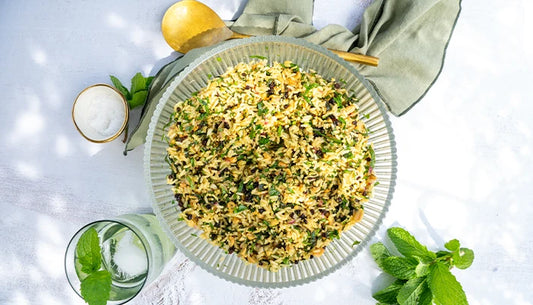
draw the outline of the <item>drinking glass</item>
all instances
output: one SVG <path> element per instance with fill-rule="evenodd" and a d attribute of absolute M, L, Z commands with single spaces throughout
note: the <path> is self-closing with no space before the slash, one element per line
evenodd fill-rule
<path fill-rule="evenodd" d="M 81 283 L 88 275 L 82 269 L 82 265 L 79 260 L 76 249 L 79 239 L 87 230 L 94 228 L 98 234 L 101 250 L 101 265 L 100 270 L 108 270 L 111 275 L 111 289 L 107 304 L 112 305 L 124 304 L 133 298 L 147 285 L 159 276 L 165 265 L 175 253 L 175 248 L 172 242 L 163 231 L 156 217 L 152 214 L 127 214 L 108 220 L 100 220 L 87 224 L 74 235 L 68 244 L 65 256 L 65 268 L 67 279 L 74 290 L 81 298 Z"/>

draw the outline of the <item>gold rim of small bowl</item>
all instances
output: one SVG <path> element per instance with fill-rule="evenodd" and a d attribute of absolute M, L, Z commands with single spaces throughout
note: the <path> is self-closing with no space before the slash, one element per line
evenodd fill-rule
<path fill-rule="evenodd" d="M 100 84 L 95 84 L 88 87 L 82 90 L 77 96 L 73 104 L 71 114 L 73 122 L 78 132 L 87 140 L 94 143 L 105 143 L 110 142 L 114 140 L 122 134 L 126 127 L 129 119 L 129 109 L 127 101 L 123 94 L 115 88 L 107 84 L 99 83 Z M 108 138 L 102 140 L 98 140 L 92 139 L 85 135 L 81 130 L 76 122 L 74 114 L 76 104 L 80 96 L 85 92 L 90 89 L 98 86 L 102 86 L 110 88 L 119 94 L 124 105 L 125 113 L 125 118 L 123 123 L 120 129 L 112 136 Z"/>

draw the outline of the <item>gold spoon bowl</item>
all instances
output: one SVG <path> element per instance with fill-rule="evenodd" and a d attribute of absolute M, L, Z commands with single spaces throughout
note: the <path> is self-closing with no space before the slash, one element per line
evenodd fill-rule
<path fill-rule="evenodd" d="M 228 39 L 246 38 L 251 36 L 236 33 L 229 29 L 221 18 L 210 8 L 204 4 L 195 0 L 182 0 L 172 5 L 165 13 L 163 18 L 161 27 L 163 35 L 167 43 L 175 50 L 181 53 L 186 53 L 195 48 L 210 46 Z M 371 56 L 335 50 L 330 50 L 345 60 L 372 66 L 377 66 L 379 62 L 379 58 Z"/>

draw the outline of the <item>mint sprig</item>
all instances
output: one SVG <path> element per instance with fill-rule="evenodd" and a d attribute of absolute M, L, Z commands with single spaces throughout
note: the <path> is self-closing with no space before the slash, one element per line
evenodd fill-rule
<path fill-rule="evenodd" d="M 99 237 L 95 228 L 90 228 L 81 235 L 76 246 L 76 257 L 77 261 L 81 266 L 81 271 L 87 275 L 84 277 L 80 277 L 81 285 L 81 295 L 86 302 L 90 305 L 105 305 L 110 296 L 111 284 L 111 273 L 106 270 L 100 270 L 102 257 Z"/>
<path fill-rule="evenodd" d="M 370 246 L 370 252 L 379 267 L 385 272 L 397 279 L 387 287 L 373 294 L 374 299 L 378 301 L 377 305 L 469 305 L 462 287 L 450 270 L 454 267 L 465 269 L 471 265 L 474 259 L 474 252 L 470 249 L 460 247 L 460 242 L 456 239 L 451 240 L 444 245 L 448 251 L 442 251 L 434 252 L 430 251 L 416 240 L 414 236 L 402 228 L 395 227 L 388 229 L 387 233 L 397 251 L 404 256 L 392 255 L 383 243 L 379 242 Z"/>
<path fill-rule="evenodd" d="M 128 104 L 130 109 L 136 108 L 145 104 L 149 91 L 151 83 L 154 77 L 153 76 L 145 77 L 138 71 L 131 80 L 131 87 L 129 91 L 116 76 L 109 75 L 114 87 L 124 96 Z M 127 140 L 129 127 L 129 122 L 128 122 L 125 129 L 125 135 L 123 140 L 124 144 Z"/>
<path fill-rule="evenodd" d="M 119 79 L 114 76 L 110 75 L 110 78 L 113 84 L 122 94 L 126 99 L 129 105 L 130 109 L 133 109 L 144 104 L 147 96 L 150 85 L 154 77 L 153 76 L 145 77 L 138 71 L 131 80 L 131 86 L 130 91 L 121 83 Z"/>
<path fill-rule="evenodd" d="M 76 247 L 76 257 L 78 261 L 81 265 L 81 271 L 87 274 L 92 273 L 100 269 L 101 265 L 101 255 L 100 250 L 99 239 L 98 234 L 93 227 L 85 232 L 81 235 Z"/>
<path fill-rule="evenodd" d="M 90 274 L 90 275 L 81 282 L 81 294 L 84 300 L 90 305 L 105 305 L 109 297 L 112 283 L 111 276 L 110 272 L 106 270 L 100 270 Z"/>

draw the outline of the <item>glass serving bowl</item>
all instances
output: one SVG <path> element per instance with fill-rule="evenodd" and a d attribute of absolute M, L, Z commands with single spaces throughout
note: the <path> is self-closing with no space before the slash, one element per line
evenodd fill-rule
<path fill-rule="evenodd" d="M 396 152 L 393 132 L 385 108 L 373 88 L 358 72 L 353 66 L 324 48 L 299 39 L 276 36 L 263 36 L 237 40 L 233 40 L 217 46 L 203 54 L 195 60 L 174 79 L 159 102 L 153 115 L 148 131 L 145 148 L 144 162 L 146 179 L 152 196 L 154 212 L 173 240 L 177 248 L 201 267 L 215 275 L 230 281 L 249 286 L 268 288 L 280 288 L 304 284 L 320 278 L 336 270 L 353 258 L 365 247 L 378 228 L 390 204 L 396 177 Z M 206 86 L 211 77 L 223 74 L 227 69 L 241 62 L 250 62 L 259 56 L 266 57 L 269 62 L 290 60 L 305 71 L 312 69 L 327 79 L 333 78 L 345 81 L 347 90 L 359 98 L 359 110 L 366 125 L 370 129 L 369 140 L 374 145 L 375 157 L 374 172 L 379 182 L 374 188 L 373 197 L 364 207 L 365 211 L 363 219 L 328 245 L 323 255 L 285 267 L 276 272 L 269 271 L 253 264 L 246 263 L 234 254 L 227 254 L 220 248 L 199 237 L 201 231 L 187 226 L 185 222 L 178 220 L 180 211 L 174 200 L 174 195 L 166 180 L 167 175 L 171 173 L 169 166 L 165 161 L 167 143 L 162 139 L 168 129 L 167 124 L 172 113 L 174 105 L 187 99 L 195 92 Z"/>

